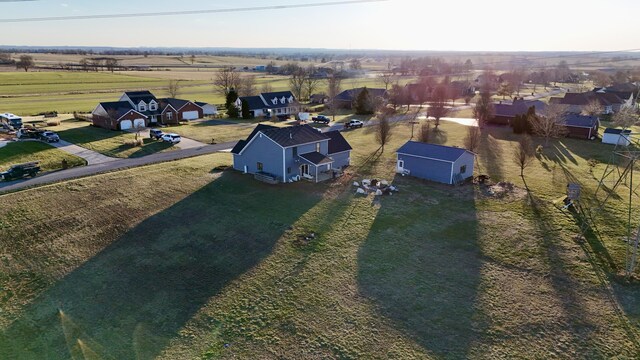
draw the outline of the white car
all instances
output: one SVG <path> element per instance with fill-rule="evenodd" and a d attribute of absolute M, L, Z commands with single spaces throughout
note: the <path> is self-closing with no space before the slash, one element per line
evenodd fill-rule
<path fill-rule="evenodd" d="M 180 142 L 181 140 L 181 138 L 179 134 L 171 133 L 167 134 L 163 134 L 160 139 L 163 141 L 169 142 L 173 144 L 176 144 Z"/>

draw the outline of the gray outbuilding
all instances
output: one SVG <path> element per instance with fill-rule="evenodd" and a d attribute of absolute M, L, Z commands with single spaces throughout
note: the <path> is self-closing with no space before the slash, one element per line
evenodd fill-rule
<path fill-rule="evenodd" d="M 473 176 L 474 168 L 475 154 L 462 148 L 423 143 L 414 141 L 409 141 L 397 150 L 397 155 L 396 172 L 404 175 L 408 175 L 423 179 L 434 181 L 447 184 L 457 184 L 462 182 L 468 178 Z"/>

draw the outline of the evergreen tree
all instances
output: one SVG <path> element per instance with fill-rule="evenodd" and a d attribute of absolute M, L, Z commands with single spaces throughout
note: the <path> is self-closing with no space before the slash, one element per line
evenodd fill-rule
<path fill-rule="evenodd" d="M 516 115 L 512 121 L 513 133 L 518 134 L 522 134 L 525 130 L 525 126 L 524 122 L 526 121 L 524 116 L 522 115 Z"/>
<path fill-rule="evenodd" d="M 241 114 L 243 119 L 250 119 L 251 117 L 251 115 L 249 106 L 248 102 L 244 99 L 242 99 L 241 104 Z"/>
<path fill-rule="evenodd" d="M 234 89 L 230 90 L 226 97 L 225 108 L 226 106 L 228 117 L 232 118 L 236 118 L 239 116 L 239 112 L 237 106 L 236 107 L 236 102 L 238 98 L 238 94 Z"/>
<path fill-rule="evenodd" d="M 524 120 L 524 132 L 528 134 L 533 134 L 533 127 L 532 123 L 537 120 L 537 116 L 535 112 L 535 107 L 531 105 L 528 110 L 526 115 L 523 120 Z"/>
<path fill-rule="evenodd" d="M 356 114 L 361 115 L 368 115 L 373 114 L 375 110 L 374 108 L 373 101 L 369 92 L 365 86 L 362 91 L 357 95 L 355 106 L 356 110 Z"/>

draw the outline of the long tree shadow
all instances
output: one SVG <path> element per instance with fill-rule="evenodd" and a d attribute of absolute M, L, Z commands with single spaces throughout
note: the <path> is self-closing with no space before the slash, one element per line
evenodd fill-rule
<path fill-rule="evenodd" d="M 482 161 L 482 169 L 492 178 L 498 181 L 504 180 L 504 175 L 503 164 L 505 160 L 501 145 L 497 141 L 490 131 L 486 130 L 481 132 L 480 144 L 478 147 L 479 156 Z"/>
<path fill-rule="evenodd" d="M 287 228 L 321 199 L 321 193 L 309 193 L 310 185 L 271 187 L 235 173 L 224 172 L 219 178 L 181 201 L 144 221 L 123 235 L 110 246 L 65 277 L 34 301 L 0 337 L 0 359 L 51 359 L 84 358 L 94 353 L 101 358 L 126 359 L 153 359 L 205 303 L 232 281 L 255 266 L 271 252 L 274 245 Z"/>
<path fill-rule="evenodd" d="M 481 253 L 478 243 L 478 222 L 472 187 L 453 188 L 424 183 L 418 180 L 396 177 L 394 183 L 402 189 L 402 193 L 398 196 L 384 198 L 368 238 L 359 250 L 358 259 L 359 267 L 358 280 L 360 291 L 379 305 L 381 313 L 428 351 L 439 357 L 456 358 L 465 358 L 482 332 L 483 318 L 477 309 L 477 291 L 480 283 Z M 390 228 L 398 229 L 389 233 Z"/>

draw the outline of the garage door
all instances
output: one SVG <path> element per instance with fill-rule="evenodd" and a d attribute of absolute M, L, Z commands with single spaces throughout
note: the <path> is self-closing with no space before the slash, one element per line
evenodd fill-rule
<path fill-rule="evenodd" d="M 135 119 L 133 123 L 134 128 L 144 128 L 145 126 L 145 120 L 143 119 Z"/>
<path fill-rule="evenodd" d="M 131 120 L 124 120 L 120 122 L 120 129 L 123 130 L 127 130 L 132 128 L 132 124 Z"/>
<path fill-rule="evenodd" d="M 193 120 L 198 119 L 198 111 L 188 111 L 183 113 L 183 120 Z"/>

